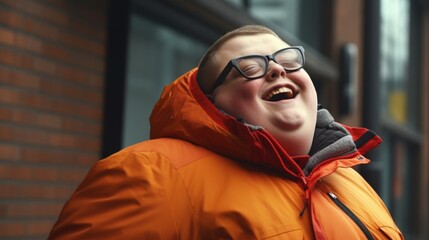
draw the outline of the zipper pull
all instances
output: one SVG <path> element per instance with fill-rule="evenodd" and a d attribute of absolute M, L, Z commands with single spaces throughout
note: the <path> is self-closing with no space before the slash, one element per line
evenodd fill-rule
<path fill-rule="evenodd" d="M 306 198 L 303 209 L 301 211 L 299 214 L 300 217 L 302 217 L 304 213 L 307 208 L 308 204 L 308 200 Z"/>
<path fill-rule="evenodd" d="M 328 192 L 328 195 L 333 199 L 337 199 L 337 196 L 332 192 Z"/>
<path fill-rule="evenodd" d="M 306 176 L 302 175 L 300 176 L 304 185 L 305 197 L 305 199 L 304 206 L 299 215 L 301 217 L 302 217 L 304 213 L 308 206 L 309 199 L 309 195 L 308 182 Z"/>

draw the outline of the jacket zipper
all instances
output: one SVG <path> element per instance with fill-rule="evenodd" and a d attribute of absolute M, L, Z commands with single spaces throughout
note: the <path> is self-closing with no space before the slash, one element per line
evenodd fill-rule
<path fill-rule="evenodd" d="M 356 215 L 343 203 L 339 200 L 335 194 L 331 192 L 329 192 L 328 195 L 338 207 L 346 213 L 358 226 L 362 231 L 366 237 L 367 239 L 372 240 L 374 239 L 368 229 Z"/>

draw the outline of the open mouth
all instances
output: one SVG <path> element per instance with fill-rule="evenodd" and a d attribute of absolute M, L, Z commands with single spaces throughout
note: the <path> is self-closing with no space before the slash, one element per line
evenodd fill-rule
<path fill-rule="evenodd" d="M 269 101 L 273 101 L 273 102 L 290 99 L 294 98 L 296 94 L 294 93 L 293 89 L 292 89 L 288 87 L 279 87 L 281 88 L 276 88 L 268 92 L 263 98 L 264 100 Z"/>

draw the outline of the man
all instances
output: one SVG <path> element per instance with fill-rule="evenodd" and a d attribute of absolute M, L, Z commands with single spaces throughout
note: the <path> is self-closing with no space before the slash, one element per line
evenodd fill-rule
<path fill-rule="evenodd" d="M 346 127 L 335 122 L 328 111 L 317 107 L 317 95 L 311 80 L 304 68 L 304 50 L 300 47 L 290 46 L 269 29 L 254 25 L 242 27 L 226 34 L 211 47 L 203 58 L 198 68 L 190 71 L 165 88 L 151 115 L 151 140 L 131 146 L 97 163 L 67 203 L 51 233 L 50 239 L 404 239 L 388 211 L 376 193 L 352 167 L 370 162 L 362 155 L 380 143 L 381 139 L 368 129 Z"/>

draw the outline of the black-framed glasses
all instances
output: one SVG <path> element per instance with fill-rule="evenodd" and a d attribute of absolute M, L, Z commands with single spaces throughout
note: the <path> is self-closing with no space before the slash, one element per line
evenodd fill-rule
<path fill-rule="evenodd" d="M 226 77 L 230 72 L 234 68 L 244 77 L 249 80 L 260 78 L 266 74 L 268 70 L 269 61 L 271 60 L 280 65 L 288 72 L 296 71 L 302 68 L 304 64 L 305 60 L 304 49 L 302 46 L 292 46 L 290 47 L 281 49 L 270 55 L 250 55 L 244 56 L 230 60 L 217 79 L 212 89 L 212 91 L 219 86 L 224 82 Z"/>

